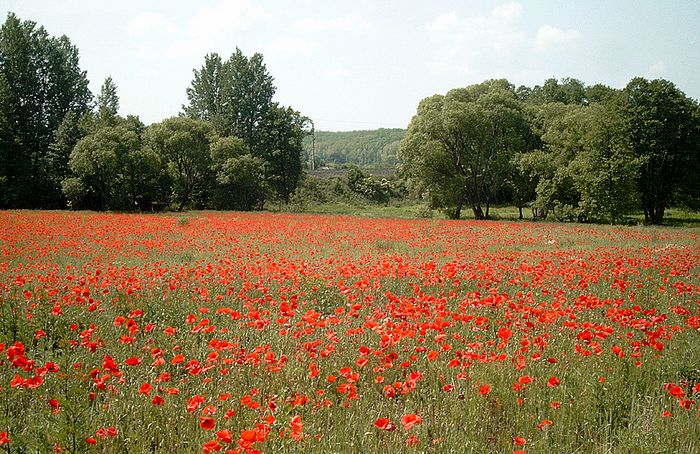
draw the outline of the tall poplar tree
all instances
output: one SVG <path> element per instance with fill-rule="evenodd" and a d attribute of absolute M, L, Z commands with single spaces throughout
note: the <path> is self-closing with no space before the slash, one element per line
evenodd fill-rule
<path fill-rule="evenodd" d="M 44 28 L 31 21 L 22 21 L 10 12 L 0 30 L 0 76 L 5 81 L 2 96 L 12 112 L 12 121 L 5 133 L 12 138 L 11 150 L 0 155 L 0 178 L 2 182 L 0 204 L 4 207 L 24 207 L 29 208 L 61 206 L 63 198 L 59 189 L 50 176 L 59 171 L 54 166 L 65 167 L 65 162 L 58 163 L 49 158 L 49 148 L 55 137 L 55 132 L 68 114 L 73 113 L 79 116 L 88 111 L 92 96 L 88 88 L 86 73 L 80 70 L 77 49 L 66 36 L 51 37 Z"/>
<path fill-rule="evenodd" d="M 272 190 L 274 196 L 286 203 L 299 182 L 302 174 L 302 139 L 306 119 L 293 109 L 281 107 L 273 99 L 276 89 L 263 61 L 263 56 L 257 52 L 251 57 L 246 56 L 237 47 L 235 52 L 224 62 L 218 54 L 208 54 L 201 69 L 195 71 L 191 85 L 187 90 L 189 104 L 182 109 L 187 117 L 211 122 L 220 137 L 238 137 L 242 140 L 252 156 L 261 159 L 264 163 L 265 187 Z"/>

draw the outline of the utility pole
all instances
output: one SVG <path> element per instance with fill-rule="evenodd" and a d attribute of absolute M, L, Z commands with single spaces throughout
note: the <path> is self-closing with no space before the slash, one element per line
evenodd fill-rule
<path fill-rule="evenodd" d="M 312 144 L 311 157 L 311 170 L 315 170 L 315 127 L 314 122 L 310 118 L 306 118 L 311 125 Z"/>
<path fill-rule="evenodd" d="M 311 122 L 312 126 L 312 170 L 315 170 L 315 127 L 313 121 Z"/>

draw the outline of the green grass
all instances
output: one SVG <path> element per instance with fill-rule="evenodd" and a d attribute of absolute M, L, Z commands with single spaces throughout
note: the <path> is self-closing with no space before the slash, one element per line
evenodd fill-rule
<path fill-rule="evenodd" d="M 301 212 L 315 214 L 330 214 L 377 218 L 418 219 L 423 218 L 448 219 L 442 211 L 428 208 L 427 204 L 408 201 L 401 201 L 384 205 L 369 203 L 360 203 L 338 202 L 313 204 L 309 203 L 301 207 L 267 206 L 267 210 L 275 212 L 282 211 Z M 679 208 L 668 208 L 664 220 L 664 225 L 676 227 L 700 227 L 700 212 Z M 514 206 L 491 206 L 489 212 L 489 219 L 496 220 L 519 221 L 519 209 Z M 640 225 L 644 223 L 644 213 L 640 211 L 631 214 L 626 217 L 626 224 L 635 225 Z M 463 207 L 461 219 L 474 219 L 472 212 L 468 207 Z M 529 221 L 533 220 L 532 214 L 529 208 L 523 208 L 523 220 Z M 546 221 L 536 220 L 538 222 L 555 222 L 551 216 Z"/>

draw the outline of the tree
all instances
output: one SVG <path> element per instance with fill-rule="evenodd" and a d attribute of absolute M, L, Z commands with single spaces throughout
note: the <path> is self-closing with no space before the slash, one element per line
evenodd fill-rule
<path fill-rule="evenodd" d="M 270 123 L 274 108 L 273 97 L 276 91 L 272 78 L 263 62 L 263 55 L 256 53 L 248 59 L 244 54 L 237 48 L 223 67 L 221 93 L 223 112 L 223 129 L 219 134 L 223 136 L 236 136 L 242 138 L 246 144 L 256 155 L 261 154 L 257 151 L 263 146 L 262 137 L 264 133 L 263 126 Z"/>
<path fill-rule="evenodd" d="M 596 84 L 586 88 L 586 98 L 589 103 L 607 103 L 611 101 L 618 95 L 619 91 L 603 84 Z"/>
<path fill-rule="evenodd" d="M 86 136 L 93 128 L 94 121 L 91 114 L 87 113 L 79 116 L 76 112 L 69 111 L 66 115 L 54 134 L 54 140 L 49 146 L 47 157 L 48 166 L 51 170 L 47 180 L 47 184 L 51 184 L 55 188 L 60 190 L 62 187 L 62 182 L 71 175 L 69 164 L 70 155 L 80 139 Z"/>
<path fill-rule="evenodd" d="M 160 191 L 162 172 L 161 160 L 154 150 L 144 145 L 142 139 L 143 125 L 137 117 L 130 116 L 125 119 L 117 117 L 115 126 L 99 126 L 78 141 L 70 156 L 69 166 L 71 174 L 62 181 L 62 189 L 72 208 L 86 208 L 98 210 L 123 210 L 148 209 L 162 195 Z"/>
<path fill-rule="evenodd" d="M 264 199 L 264 180 L 265 162 L 260 158 L 252 156 L 241 138 L 234 137 L 217 138 L 211 145 L 212 168 L 216 176 L 217 187 L 215 188 L 213 197 L 214 207 L 218 209 L 233 209 L 250 210 L 261 205 Z"/>
<path fill-rule="evenodd" d="M 249 58 L 244 55 L 238 47 L 225 63 L 217 53 L 205 55 L 205 62 L 200 70 L 194 70 L 194 78 L 190 87 L 186 89 L 189 105 L 183 107 L 183 111 L 188 117 L 212 122 L 219 136 L 234 136 L 242 138 L 248 148 L 257 154 L 261 146 L 262 126 L 268 123 L 274 107 L 272 99 L 276 91 L 272 76 L 268 73 L 261 54 L 257 53 Z"/>
<path fill-rule="evenodd" d="M 561 79 L 561 84 L 556 78 L 551 78 L 546 80 L 543 86 L 536 85 L 528 94 L 525 89 L 520 91 L 521 98 L 527 93 L 527 101 L 537 104 L 543 104 L 557 102 L 565 104 L 587 104 L 586 91 L 586 87 L 581 81 L 571 78 L 565 78 Z"/>
<path fill-rule="evenodd" d="M 214 130 L 208 122 L 186 118 L 169 118 L 160 123 L 149 126 L 145 133 L 147 145 L 151 147 L 161 158 L 172 181 L 173 198 L 179 210 L 187 208 L 204 208 L 207 203 L 212 181 L 211 166 L 210 144 L 215 138 Z"/>
<path fill-rule="evenodd" d="M 674 192 L 685 190 L 681 184 L 697 184 L 697 170 L 700 166 L 700 109 L 697 102 L 689 98 L 672 83 L 663 79 L 649 80 L 639 77 L 630 81 L 623 91 L 623 103 L 622 108 L 629 127 L 630 139 L 634 154 L 641 162 L 638 184 L 646 223 L 661 224 Z M 695 191 L 691 185 L 687 190 Z"/>
<path fill-rule="evenodd" d="M 429 189 L 434 207 L 448 209 L 451 217 L 459 218 L 462 206 L 469 203 L 476 219 L 484 219 L 488 214 L 488 208 L 495 189 L 506 182 L 510 169 L 510 160 L 514 152 L 524 150 L 529 132 L 522 110 L 521 103 L 516 96 L 514 87 L 504 80 L 490 80 L 478 85 L 452 90 L 445 95 L 435 95 L 421 101 L 400 148 L 400 154 L 405 166 L 424 182 Z"/>
<path fill-rule="evenodd" d="M 224 63 L 219 55 L 215 53 L 206 54 L 203 67 L 199 70 L 194 70 L 194 77 L 191 83 L 191 87 L 186 88 L 186 93 L 189 101 L 189 105 L 183 107 L 184 114 L 188 117 L 208 121 L 212 123 L 218 134 L 225 135 L 222 113 L 224 106 L 224 102 L 222 98 L 223 72 Z"/>
<path fill-rule="evenodd" d="M 272 100 L 276 89 L 263 61 L 263 57 L 259 52 L 248 58 L 238 48 L 225 63 L 218 54 L 208 54 L 201 69 L 194 71 L 194 78 L 187 92 L 189 104 L 182 109 L 189 118 L 211 121 L 218 135 L 224 137 L 240 137 L 252 155 L 264 161 L 265 190 L 272 190 L 274 195 L 288 204 L 290 195 L 299 184 L 302 171 L 302 140 L 306 119 L 293 109 L 280 106 Z"/>
<path fill-rule="evenodd" d="M 0 72 L 0 207 L 12 206 L 14 201 L 21 196 L 15 192 L 19 189 L 19 185 L 13 180 L 20 173 L 16 166 L 17 162 L 16 157 L 18 145 L 14 132 L 12 118 L 13 120 L 13 105 L 11 95 L 10 88 L 3 74 Z"/>
<path fill-rule="evenodd" d="M 119 105 L 119 98 L 117 94 L 117 88 L 110 75 L 103 83 L 100 93 L 97 98 L 97 119 L 99 123 L 106 125 L 114 125 L 117 120 Z"/>
<path fill-rule="evenodd" d="M 105 126 L 81 139 L 77 144 L 70 156 L 69 166 L 74 176 L 64 180 L 64 192 L 73 208 L 84 207 L 97 210 L 114 209 L 128 209 L 128 194 L 124 189 L 125 179 L 123 170 L 129 155 L 140 148 L 140 140 L 137 134 L 123 126 Z"/>
<path fill-rule="evenodd" d="M 49 146 L 54 141 L 54 133 L 69 112 L 79 115 L 87 112 L 91 97 L 85 72 L 80 70 L 77 50 L 64 35 L 58 38 L 49 36 L 45 29 L 30 21 L 21 21 L 11 12 L 0 29 L 0 71 L 8 88 L 13 120 L 10 127 L 14 150 L 11 163 L 1 163 L 6 192 L 2 202 L 4 207 L 26 207 L 57 206 L 63 197 L 49 177 L 55 172 L 54 163 L 64 167 L 66 162 L 56 163 L 47 159 Z"/>
<path fill-rule="evenodd" d="M 537 113 L 532 116 L 536 129 L 540 131 L 542 141 L 540 149 L 533 152 L 518 154 L 513 161 L 523 179 L 529 183 L 525 189 L 530 190 L 534 188 L 533 215 L 542 218 L 551 213 L 559 220 L 589 222 L 594 221 L 619 222 L 633 205 L 635 194 L 633 183 L 638 165 L 631 153 L 626 126 L 618 110 L 611 105 L 596 103 L 589 105 L 564 104 L 557 102 L 537 106 Z"/>
<path fill-rule="evenodd" d="M 577 154 L 569 165 L 569 172 L 574 182 L 574 186 L 580 195 L 578 210 L 579 221 L 619 223 L 635 204 L 637 197 L 635 181 L 639 167 L 639 162 L 632 153 L 624 120 L 617 110 L 599 105 L 585 107 L 586 116 L 582 119 L 586 133 L 583 139 L 584 149 Z"/>
<path fill-rule="evenodd" d="M 298 186 L 302 176 L 303 165 L 302 165 L 304 126 L 308 120 L 299 113 L 291 108 L 280 107 L 275 104 L 262 130 L 261 142 L 263 151 L 262 157 L 266 163 L 266 180 L 277 197 L 288 204 L 290 195 Z"/>

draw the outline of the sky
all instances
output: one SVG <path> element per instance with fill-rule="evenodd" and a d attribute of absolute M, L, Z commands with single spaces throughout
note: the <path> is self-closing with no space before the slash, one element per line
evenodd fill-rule
<path fill-rule="evenodd" d="M 206 53 L 217 52 L 226 60 L 238 47 L 247 56 L 260 52 L 277 88 L 274 100 L 312 119 L 317 130 L 352 130 L 407 127 L 421 99 L 493 78 L 507 78 L 512 84 L 534 86 L 550 78 L 574 77 L 589 85 L 601 83 L 622 89 L 632 77 L 663 78 L 671 81 L 691 98 L 700 99 L 700 0 L 475 1 L 423 0 L 284 1 L 222 0 L 181 1 L 139 0 L 0 0 L 3 22 L 8 12 L 41 25 L 53 36 L 66 35 L 79 50 L 81 68 L 86 71 L 94 95 L 109 75 L 117 85 L 121 115 L 137 114 L 146 125 L 177 115 L 187 102 L 186 89 L 193 79 L 193 70 L 202 67 Z"/>

